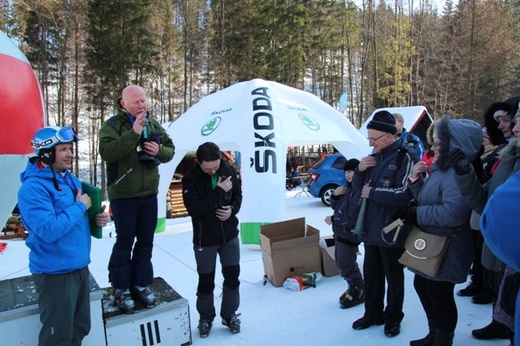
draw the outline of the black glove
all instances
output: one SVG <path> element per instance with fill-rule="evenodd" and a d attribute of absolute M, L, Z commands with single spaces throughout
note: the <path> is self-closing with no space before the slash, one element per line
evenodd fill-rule
<path fill-rule="evenodd" d="M 407 213 L 407 208 L 404 208 L 397 211 L 392 215 L 392 219 L 395 220 L 399 219 L 403 220 L 406 219 Z"/>
<path fill-rule="evenodd" d="M 415 206 L 409 206 L 409 207 L 401 209 L 396 212 L 392 215 L 392 219 L 396 220 L 397 219 L 401 219 L 405 225 L 412 225 L 417 224 L 417 207 Z"/>
<path fill-rule="evenodd" d="M 469 173 L 470 171 L 470 162 L 467 160 L 463 149 L 459 147 L 455 147 L 450 151 L 448 160 L 454 169 L 455 173 L 458 175 L 464 175 Z"/>

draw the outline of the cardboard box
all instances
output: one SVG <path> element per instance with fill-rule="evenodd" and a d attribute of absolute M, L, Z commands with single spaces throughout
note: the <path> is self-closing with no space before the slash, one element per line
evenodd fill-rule
<path fill-rule="evenodd" d="M 322 267 L 322 272 L 323 276 L 328 277 L 339 275 L 341 271 L 337 267 L 335 261 L 335 240 L 332 236 L 322 237 L 320 244 L 321 263 Z"/>
<path fill-rule="evenodd" d="M 321 265 L 319 245 L 319 230 L 311 226 L 305 224 L 305 217 L 291 220 L 279 222 L 261 226 L 260 241 L 265 274 L 270 283 L 277 287 L 282 286 L 286 278 L 296 275 L 300 275 L 310 272 L 321 272 Z"/>

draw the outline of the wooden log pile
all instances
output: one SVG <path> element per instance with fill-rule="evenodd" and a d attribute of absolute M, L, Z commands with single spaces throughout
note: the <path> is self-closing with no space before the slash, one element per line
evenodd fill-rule
<path fill-rule="evenodd" d="M 183 202 L 182 191 L 182 185 L 180 180 L 173 179 L 171 183 L 168 192 L 168 198 L 170 202 L 171 208 L 171 218 L 175 218 L 189 216 Z"/>

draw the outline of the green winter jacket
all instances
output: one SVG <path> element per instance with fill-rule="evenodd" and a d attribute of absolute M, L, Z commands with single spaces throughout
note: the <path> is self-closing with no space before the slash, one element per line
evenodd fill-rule
<path fill-rule="evenodd" d="M 134 132 L 128 115 L 120 111 L 118 115 L 112 117 L 103 124 L 99 133 L 99 152 L 102 159 L 106 162 L 107 174 L 108 197 L 110 201 L 117 199 L 143 197 L 154 195 L 158 193 L 159 175 L 158 167 L 142 165 L 139 160 L 138 145 L 139 136 Z M 174 144 L 162 126 L 155 119 L 149 118 L 149 134 L 156 130 L 160 133 L 162 138 L 159 153 L 156 157 L 162 164 L 171 160 L 174 154 Z"/>

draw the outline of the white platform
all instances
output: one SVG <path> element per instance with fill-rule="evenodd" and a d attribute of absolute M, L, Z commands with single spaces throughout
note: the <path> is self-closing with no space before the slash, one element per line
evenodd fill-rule
<path fill-rule="evenodd" d="M 105 322 L 107 346 L 119 346 L 140 345 L 144 346 L 161 344 L 174 346 L 179 345 L 191 345 L 192 341 L 188 300 L 183 298 L 161 278 L 154 278 L 154 282 L 150 287 L 155 294 L 157 305 L 152 308 L 146 308 L 136 301 L 137 307 L 134 314 L 124 314 L 114 307 L 112 289 L 110 288 L 103 289 L 103 318 Z"/>
<path fill-rule="evenodd" d="M 28 345 L 35 346 L 38 342 L 38 335 L 41 328 L 37 303 L 37 297 L 36 288 L 30 275 L 0 281 L 0 321 L 1 329 L 5 331 L 2 335 L 2 346 Z M 92 276 L 90 274 L 90 289 L 91 323 L 92 327 L 90 333 L 84 338 L 82 346 L 96 346 L 105 345 L 105 338 L 103 326 L 101 305 L 102 291 Z"/>

